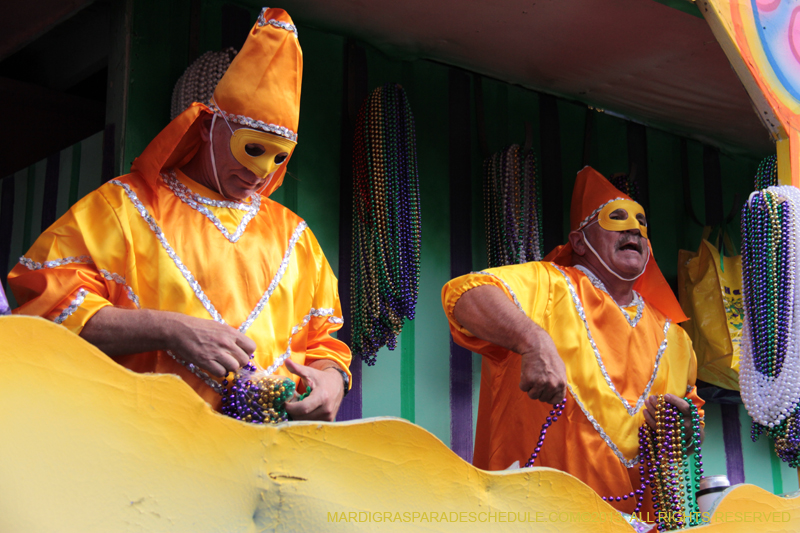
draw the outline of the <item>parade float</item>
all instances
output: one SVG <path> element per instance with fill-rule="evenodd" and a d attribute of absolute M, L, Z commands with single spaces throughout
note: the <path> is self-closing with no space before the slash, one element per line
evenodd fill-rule
<path fill-rule="evenodd" d="M 451 231 L 465 213 L 452 207 L 449 258 L 447 252 L 446 212 L 426 217 L 426 202 L 455 206 L 463 197 L 425 182 L 423 166 L 436 167 L 436 160 L 420 160 L 419 194 L 427 232 L 442 241 L 426 240 L 407 260 L 418 267 L 419 300 L 416 312 L 401 305 L 389 327 L 349 294 L 362 280 L 350 277 L 350 253 L 362 244 L 363 227 L 324 225 L 330 209 L 319 214 L 320 242 L 338 250 L 345 305 L 360 309 L 360 339 L 384 339 L 364 350 L 369 366 L 353 368 L 358 384 L 343 406 L 338 423 L 294 422 L 271 425 L 249 424 L 215 412 L 175 375 L 140 375 L 124 369 L 82 339 L 43 319 L 19 316 L 0 317 L 3 389 L 0 395 L 0 528 L 4 531 L 273 531 L 490 530 L 631 532 L 630 522 L 578 479 L 552 469 L 535 467 L 499 472 L 477 470 L 470 464 L 473 426 L 473 360 L 455 360 L 437 300 L 440 285 L 468 261 Z M 775 146 L 778 185 L 755 193 L 746 205 L 744 240 L 744 288 L 755 287 L 744 311 L 759 320 L 745 327 L 741 367 L 743 407 L 774 444 L 755 449 L 740 440 L 737 465 L 730 432 L 708 418 L 703 452 L 706 475 L 726 473 L 733 483 L 710 508 L 701 512 L 688 500 L 684 511 L 694 514 L 689 529 L 730 532 L 795 531 L 800 527 L 800 494 L 787 494 L 796 484 L 798 434 L 794 419 L 798 404 L 795 312 L 792 221 L 795 193 L 781 187 L 800 185 L 800 5 L 789 1 L 707 0 L 685 8 L 700 11 L 743 84 Z M 327 184 L 313 172 L 340 159 L 338 149 L 309 128 L 307 136 L 320 154 L 302 154 L 290 169 L 297 179 L 282 190 L 280 200 L 312 220 L 323 199 L 307 193 L 307 185 L 339 195 L 339 183 Z M 124 134 L 116 138 L 120 168 L 146 137 L 148 116 L 136 125 L 134 118 L 147 81 L 129 86 Z M 411 83 L 409 101 L 417 107 L 417 142 L 433 144 L 437 122 L 424 116 L 444 113 L 442 93 L 425 103 L 425 87 Z M 458 100 L 459 77 L 434 64 L 417 65 L 415 74 L 402 73 L 412 67 L 386 62 L 384 75 L 449 82 L 451 106 Z M 357 91 L 308 92 L 304 113 L 339 105 Z M 746 482 L 750 468 L 771 471 L 767 489 Z M 543 244 L 521 240 L 515 254 L 537 258 Z M 548 204 L 546 188 L 538 200 L 531 190 L 528 203 L 561 212 L 561 201 Z M 352 188 L 360 183 L 357 168 L 340 193 L 360 208 Z M 357 132 L 353 111 L 343 107 L 343 138 Z M 23 236 L 10 244 L 20 249 L 35 236 L 28 222 Z M 650 202 L 658 222 L 658 207 L 652 182 L 658 171 L 651 167 Z M 531 221 L 546 242 L 548 217 Z M 305 54 L 331 41 L 315 33 Z M 364 269 L 379 268 L 383 256 L 365 258 Z M 322 74 L 309 73 L 312 86 L 332 73 L 322 68 Z M 538 117 L 546 121 L 546 96 L 539 99 Z M 379 345 L 397 343 L 395 354 L 383 350 L 376 356 Z M 449 160 L 450 174 L 458 172 L 458 154 Z M 420 220 L 411 218 L 407 236 L 415 234 Z M 543 134 L 533 142 L 544 152 L 548 141 Z M 342 139 L 342 152 L 352 157 L 353 145 Z M 147 41 L 133 52 L 147 58 Z M 743 433 L 749 440 L 749 419 L 742 417 Z M 36 169 L 21 173 L 36 184 Z M 451 142 L 464 141 L 451 128 Z M 777 313 L 760 315 L 761 310 L 773 307 Z M 35 209 L 32 195 L 25 217 Z M 687 483 L 674 489 L 691 493 Z M 313 161 L 303 168 L 302 155 Z M 678 521 L 664 520 L 670 530 Z"/>

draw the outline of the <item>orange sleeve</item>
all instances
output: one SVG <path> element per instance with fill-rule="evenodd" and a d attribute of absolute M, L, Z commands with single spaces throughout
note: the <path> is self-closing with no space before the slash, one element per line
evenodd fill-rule
<path fill-rule="evenodd" d="M 352 376 L 349 368 L 352 357 L 349 347 L 343 342 L 333 337 L 333 333 L 341 328 L 343 324 L 343 319 L 338 291 L 338 282 L 318 242 L 309 229 L 305 230 L 311 239 L 310 248 L 314 258 L 315 273 L 316 279 L 315 292 L 313 298 L 313 307 L 316 314 L 310 318 L 306 352 L 305 364 L 320 360 L 332 360 L 348 374 L 352 387 Z"/>
<path fill-rule="evenodd" d="M 442 304 L 449 323 L 450 330 L 456 343 L 470 350 L 495 359 L 504 359 L 510 352 L 503 348 L 477 338 L 455 319 L 453 312 L 456 303 L 464 293 L 473 288 L 483 285 L 490 285 L 500 288 L 515 305 L 530 318 L 535 321 L 540 320 L 545 312 L 549 302 L 550 280 L 548 271 L 542 263 L 531 262 L 518 265 L 511 265 L 468 274 L 454 279 L 444 285 L 442 292 Z"/>
<path fill-rule="evenodd" d="M 133 302 L 127 299 L 124 281 L 110 264 L 120 268 L 125 256 L 126 242 L 114 210 L 97 191 L 79 202 L 40 236 L 9 274 L 9 285 L 20 305 L 13 313 L 44 317 L 62 325 L 78 334 L 97 311 L 115 301 L 127 300 L 128 306 L 133 307 Z"/>

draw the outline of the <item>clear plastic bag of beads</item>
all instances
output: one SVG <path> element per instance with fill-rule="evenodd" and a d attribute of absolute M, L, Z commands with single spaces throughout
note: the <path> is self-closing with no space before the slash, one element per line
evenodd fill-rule
<path fill-rule="evenodd" d="M 260 368 L 252 359 L 248 364 L 241 368 L 231 380 L 227 379 L 222 382 L 225 389 L 222 396 L 222 413 L 238 420 L 258 424 L 275 424 L 290 420 L 284 406 L 291 400 L 304 398 L 307 394 L 298 397 L 295 393 L 296 387 L 292 379 L 285 376 L 276 375 Z"/>

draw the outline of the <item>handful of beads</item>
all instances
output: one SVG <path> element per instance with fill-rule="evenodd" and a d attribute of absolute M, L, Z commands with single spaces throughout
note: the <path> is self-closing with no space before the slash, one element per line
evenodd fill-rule
<path fill-rule="evenodd" d="M 226 379 L 221 384 L 226 388 L 222 393 L 222 413 L 235 419 L 258 424 L 275 424 L 290 420 L 284 405 L 295 396 L 295 384 L 289 377 L 269 375 L 263 370 L 258 369 L 254 362 L 250 362 L 238 371 L 230 382 Z M 297 401 L 304 399 L 311 391 L 310 387 L 306 392 L 297 397 Z"/>
<path fill-rule="evenodd" d="M 658 395 L 655 415 L 656 425 L 655 430 L 644 423 L 639 430 L 639 464 L 640 485 L 638 489 L 619 496 L 602 496 L 602 500 L 610 502 L 636 499 L 634 514 L 641 512 L 647 485 L 651 490 L 654 510 L 658 520 L 657 531 L 666 531 L 702 524 L 702 516 L 695 498 L 703 472 L 700 445 L 700 419 L 698 410 L 689 397 L 683 399 L 689 404 L 691 423 L 690 431 L 684 426 L 683 416 L 676 406 L 666 401 L 664 395 Z M 524 467 L 532 467 L 543 446 L 548 429 L 562 415 L 566 405 L 566 398 L 554 406 L 542 427 L 536 447 Z"/>
<path fill-rule="evenodd" d="M 687 429 L 684 423 L 684 417 L 677 407 L 666 401 L 663 395 L 659 395 L 655 415 L 656 429 L 643 425 L 639 432 L 640 448 L 640 463 L 647 465 L 649 475 L 647 481 L 651 488 L 654 510 L 658 519 L 658 531 L 667 531 L 702 524 L 702 517 L 696 499 L 696 495 L 703 472 L 700 445 L 700 422 L 697 408 L 689 397 L 683 399 L 689 404 L 692 429 Z"/>

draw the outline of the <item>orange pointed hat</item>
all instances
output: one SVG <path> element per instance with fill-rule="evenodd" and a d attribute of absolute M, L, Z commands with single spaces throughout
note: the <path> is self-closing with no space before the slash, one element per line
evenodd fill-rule
<path fill-rule="evenodd" d="M 283 9 L 263 8 L 245 43 L 217 85 L 211 102 L 195 103 L 174 119 L 148 146 L 139 158 L 135 159 L 132 169 L 151 176 L 170 168 L 183 166 L 196 152 L 200 143 L 198 119 L 207 113 L 218 112 L 229 121 L 274 134 L 296 142 L 298 129 L 303 60 L 296 29 L 290 16 Z M 268 187 L 260 193 L 267 197 L 282 184 L 289 158 L 276 172 Z"/>
<path fill-rule="evenodd" d="M 604 176 L 587 165 L 578 173 L 572 196 L 570 214 L 570 231 L 576 231 L 586 226 L 607 203 L 619 199 L 632 200 L 629 196 L 616 189 Z M 674 322 L 678 323 L 688 320 L 681 308 L 679 303 L 656 263 L 651 245 L 651 253 L 643 275 L 636 280 L 633 288 L 648 302 Z M 570 242 L 557 247 L 543 259 L 564 266 L 573 266 L 573 250 Z"/>

